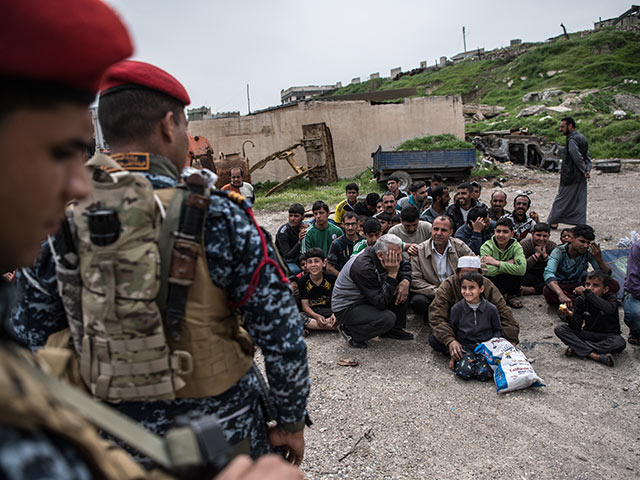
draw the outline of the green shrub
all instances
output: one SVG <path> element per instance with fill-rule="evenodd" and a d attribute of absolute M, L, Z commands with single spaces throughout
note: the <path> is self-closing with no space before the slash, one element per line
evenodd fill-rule
<path fill-rule="evenodd" d="M 408 140 L 399 145 L 396 149 L 396 151 L 409 151 L 432 150 L 445 150 L 462 149 L 475 148 L 473 144 L 459 139 L 451 134 L 440 134 L 442 135 L 428 136 Z"/>

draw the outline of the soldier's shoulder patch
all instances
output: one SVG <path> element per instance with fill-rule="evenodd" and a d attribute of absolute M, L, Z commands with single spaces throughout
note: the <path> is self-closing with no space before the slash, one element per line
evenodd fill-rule
<path fill-rule="evenodd" d="M 111 155 L 111 158 L 120 164 L 120 166 L 126 170 L 135 171 L 148 171 L 150 166 L 150 154 L 142 152 L 130 152 Z M 113 173 L 116 169 L 107 169 L 107 173 Z"/>

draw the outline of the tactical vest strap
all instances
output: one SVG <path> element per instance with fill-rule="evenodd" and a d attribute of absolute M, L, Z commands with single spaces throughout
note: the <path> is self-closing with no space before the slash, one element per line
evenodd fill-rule
<path fill-rule="evenodd" d="M 191 373 L 193 367 L 192 360 L 190 355 L 183 355 L 186 352 L 176 351 L 168 358 L 162 358 L 152 361 L 133 363 L 111 363 L 99 362 L 98 367 L 100 374 L 121 376 L 130 375 L 144 375 L 161 372 L 170 369 L 174 371 L 179 375 Z"/>
<path fill-rule="evenodd" d="M 156 303 L 163 317 L 166 318 L 169 285 L 168 280 L 174 244 L 176 240 L 174 232 L 178 231 L 181 211 L 183 202 L 187 192 L 184 188 L 168 188 L 155 190 L 155 194 L 166 208 L 166 214 L 160 230 L 158 241 L 158 248 L 161 259 L 160 288 L 156 299 Z"/>
<path fill-rule="evenodd" d="M 121 353 L 144 350 L 148 349 L 159 348 L 166 345 L 166 337 L 162 334 L 159 334 L 151 336 L 137 339 L 119 340 L 109 340 L 108 344 L 109 350 L 113 353 Z"/>
<path fill-rule="evenodd" d="M 165 397 L 174 393 L 174 391 L 185 386 L 185 382 L 179 379 L 169 379 L 150 385 L 126 387 L 107 387 L 106 389 L 99 379 L 96 383 L 91 385 L 90 389 L 93 394 L 101 398 L 117 398 L 121 399 L 140 398 L 140 397 L 151 398 Z"/>
<path fill-rule="evenodd" d="M 183 320 L 190 286 L 192 285 L 196 275 L 196 265 L 202 241 L 203 231 L 206 215 L 210 201 L 207 189 L 202 176 L 194 174 L 187 178 L 186 183 L 190 193 L 183 200 L 182 213 L 179 223 L 179 227 L 176 233 L 177 238 L 173 248 L 168 280 L 169 286 L 167 315 L 166 320 L 168 333 L 175 339 L 179 339 L 180 333 L 180 325 Z"/>
<path fill-rule="evenodd" d="M 99 167 L 110 170 L 117 171 L 124 171 L 123 167 L 116 161 L 112 158 L 107 155 L 98 153 L 96 154 L 84 164 L 87 167 Z"/>

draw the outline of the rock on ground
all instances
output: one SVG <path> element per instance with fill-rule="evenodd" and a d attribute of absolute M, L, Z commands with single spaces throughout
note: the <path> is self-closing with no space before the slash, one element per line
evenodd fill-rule
<path fill-rule="evenodd" d="M 315 425 L 306 432 L 305 476 L 311 479 L 467 479 L 476 478 L 559 479 L 637 479 L 640 474 L 640 347 L 628 345 L 624 352 L 615 356 L 616 366 L 611 368 L 589 361 L 564 357 L 564 345 L 552 334 L 558 319 L 539 296 L 523 297 L 524 309 L 513 311 L 521 326 L 520 346 L 547 387 L 497 394 L 493 383 L 466 382 L 454 377 L 444 357 L 432 351 L 427 342 L 428 329 L 411 314 L 407 326 L 417 337 L 411 342 L 375 338 L 366 350 L 351 350 L 337 332 L 314 332 L 307 339 L 312 388 L 308 409 Z M 614 248 L 618 238 L 640 228 L 637 193 L 640 171 L 625 169 L 619 174 L 595 174 L 589 182 L 588 218 L 603 248 Z M 508 179 L 504 187 L 510 203 L 518 190 L 530 190 L 534 208 L 545 219 L 557 190 L 559 175 L 530 170 L 517 166 L 506 166 Z M 273 233 L 288 218 L 285 211 L 258 215 L 259 221 Z M 360 364 L 356 367 L 337 366 L 337 361 L 354 357 Z M 482 200 L 489 201 L 492 180 L 483 182 Z M 629 331 L 621 321 L 625 339 Z M 551 237 L 558 241 L 558 230 Z"/>

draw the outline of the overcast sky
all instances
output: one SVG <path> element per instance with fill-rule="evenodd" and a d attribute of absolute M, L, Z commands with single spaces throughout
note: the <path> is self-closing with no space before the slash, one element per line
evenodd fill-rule
<path fill-rule="evenodd" d="M 435 0 L 327 0 L 323 1 L 259 0 L 106 0 L 119 12 L 132 33 L 135 46 L 135 59 L 150 62 L 168 71 L 184 84 L 192 99 L 192 106 L 210 106 L 213 112 L 238 110 L 243 114 L 247 113 L 246 84 L 250 85 L 251 111 L 280 104 L 280 90 L 292 86 L 342 83 L 346 85 L 356 76 L 366 81 L 374 71 L 389 77 L 389 70 L 395 66 L 409 71 L 425 60 L 431 65 L 441 56 L 450 57 L 463 50 L 462 27 L 466 27 L 467 50 L 483 47 L 487 50 L 508 45 L 511 39 L 519 38 L 525 41 L 540 41 L 562 34 L 560 22 L 571 32 L 592 28 L 594 21 L 618 16 L 632 6 L 632 0 L 521 1 Z"/>

